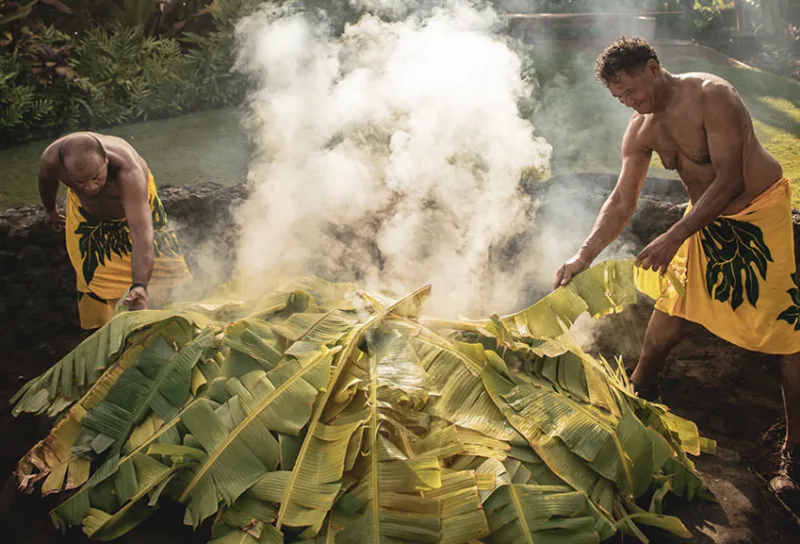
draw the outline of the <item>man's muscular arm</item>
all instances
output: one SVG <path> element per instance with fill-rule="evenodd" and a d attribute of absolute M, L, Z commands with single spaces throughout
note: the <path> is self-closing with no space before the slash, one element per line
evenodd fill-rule
<path fill-rule="evenodd" d="M 577 253 L 561 267 L 557 273 L 553 288 L 566 284 L 571 280 L 572 276 L 589 267 L 596 257 L 613 241 L 620 235 L 634 213 L 640 192 L 651 160 L 652 150 L 641 142 L 641 132 L 644 118 L 637 116 L 632 119 L 623 139 L 621 152 L 622 158 L 622 167 L 617 184 L 601 208 L 590 234 Z"/>
<path fill-rule="evenodd" d="M 63 230 L 65 220 L 58 210 L 56 200 L 59 187 L 59 167 L 56 165 L 52 156 L 52 151 L 49 147 L 41 156 L 38 178 L 38 188 L 45 215 L 45 223 L 55 229 L 59 231 Z"/>
<path fill-rule="evenodd" d="M 687 238 L 712 222 L 745 190 L 743 167 L 743 156 L 744 142 L 748 131 L 748 115 L 744 105 L 732 89 L 719 85 L 712 85 L 703 92 L 703 116 L 711 160 L 716 173 L 715 179 L 694 205 L 691 211 L 666 232 L 657 238 L 640 253 L 637 259 L 637 264 L 646 269 L 652 269 L 665 273 L 669 264 L 680 246 Z"/>
<path fill-rule="evenodd" d="M 130 228 L 132 241 L 132 283 L 146 286 L 149 282 L 152 272 L 154 261 L 153 234 L 152 216 L 147 193 L 147 177 L 140 168 L 132 167 L 123 169 L 118 173 L 117 180 L 120 187 L 123 207 Z M 125 302 L 133 310 L 147 308 L 147 297 L 146 288 L 134 287 Z"/>

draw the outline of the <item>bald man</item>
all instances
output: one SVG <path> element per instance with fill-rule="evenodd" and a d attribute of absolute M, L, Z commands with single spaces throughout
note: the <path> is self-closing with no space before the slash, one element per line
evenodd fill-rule
<path fill-rule="evenodd" d="M 110 319 L 120 298 L 127 292 L 123 303 L 131 310 L 146 309 L 152 305 L 153 291 L 162 303 L 171 288 L 191 280 L 175 234 L 169 230 L 166 215 L 156 190 L 155 182 L 147 164 L 131 145 L 119 138 L 88 132 L 76 132 L 57 139 L 42 153 L 38 181 L 40 196 L 45 212 L 45 223 L 58 231 L 66 230 L 66 243 L 69 256 L 76 273 L 81 328 L 92 329 L 100 327 Z M 68 186 L 65 215 L 57 209 L 56 199 L 60 183 Z"/>

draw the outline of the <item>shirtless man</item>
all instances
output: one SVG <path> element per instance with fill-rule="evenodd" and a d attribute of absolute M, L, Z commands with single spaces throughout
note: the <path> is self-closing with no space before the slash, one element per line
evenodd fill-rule
<path fill-rule="evenodd" d="M 670 351 L 679 340 L 685 319 L 699 322 L 711 330 L 722 326 L 714 321 L 731 322 L 742 319 L 763 322 L 770 330 L 740 342 L 736 335 L 751 328 L 746 320 L 743 327 L 728 326 L 732 331 L 711 331 L 747 349 L 782 354 L 782 382 L 787 430 L 778 473 L 769 484 L 776 493 L 797 497 L 800 469 L 800 326 L 794 324 L 793 309 L 779 311 L 792 303 L 784 285 L 771 288 L 767 281 L 788 281 L 794 269 L 788 182 L 783 178 L 781 165 L 765 150 L 755 136 L 749 112 L 735 89 L 725 80 L 707 73 L 671 74 L 661 66 L 655 51 L 641 38 L 619 38 L 597 58 L 596 71 L 614 98 L 634 111 L 622 143 L 622 166 L 616 187 L 605 202 L 591 232 L 577 253 L 559 268 L 553 287 L 567 284 L 574 275 L 584 270 L 622 231 L 633 214 L 654 150 L 666 168 L 677 170 L 690 199 L 690 208 L 683 218 L 649 244 L 637 257 L 637 266 L 664 274 L 678 254 L 686 274 L 687 297 L 696 295 L 691 308 L 700 308 L 705 318 L 696 318 L 683 305 L 679 295 L 662 307 L 657 303 L 647 329 L 642 354 L 630 380 L 642 397 L 657 396 L 656 381 Z M 748 263 L 733 274 L 739 276 L 739 289 L 717 285 L 717 267 L 709 276 L 697 261 L 711 263 L 721 247 L 710 242 L 714 229 L 724 229 L 727 225 L 756 231 L 772 244 L 763 262 L 761 290 L 751 288 L 751 279 L 759 273 Z M 781 224 L 775 235 L 746 223 L 756 207 L 770 224 Z M 743 294 L 742 274 L 747 275 L 746 301 Z M 778 301 L 770 307 L 769 295 Z M 770 344 L 770 334 L 780 335 Z M 726 222 L 728 216 L 737 216 L 737 220 Z M 786 258 L 776 257 L 781 248 Z"/>
<path fill-rule="evenodd" d="M 41 157 L 38 186 L 45 213 L 45 223 L 59 231 L 66 229 L 68 253 L 78 276 L 79 306 L 83 328 L 96 328 L 108 320 L 118 299 L 130 288 L 124 303 L 131 310 L 148 309 L 148 288 L 158 253 L 169 259 L 166 275 L 187 278 L 188 272 L 173 235 L 166 230 L 166 219 L 146 162 L 130 144 L 120 138 L 87 132 L 77 132 L 58 139 L 46 148 Z M 56 201 L 60 181 L 68 187 L 66 217 L 59 212 Z M 86 302 L 96 306 L 85 313 L 80 301 L 82 294 L 88 296 Z"/>

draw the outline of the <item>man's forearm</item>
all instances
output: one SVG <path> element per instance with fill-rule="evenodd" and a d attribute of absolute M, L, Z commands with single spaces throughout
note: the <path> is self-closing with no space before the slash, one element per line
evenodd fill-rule
<path fill-rule="evenodd" d="M 579 250 L 579 256 L 585 262 L 590 263 L 612 242 L 620 235 L 635 211 L 635 207 L 626 204 L 610 196 L 604 204 L 596 220 L 591 233 Z"/>
<path fill-rule="evenodd" d="M 716 180 L 712 183 L 690 211 L 669 230 L 683 241 L 717 219 L 723 212 L 743 191 L 743 180 L 737 183 L 725 178 L 718 176 Z"/>
<path fill-rule="evenodd" d="M 134 237 L 132 251 L 132 282 L 139 284 L 148 285 L 152 273 L 154 262 L 154 252 L 152 236 Z"/>
<path fill-rule="evenodd" d="M 45 177 L 40 174 L 38 180 L 38 188 L 42 204 L 45 210 L 52 211 L 56 209 L 56 199 L 59 185 L 59 181 Z"/>

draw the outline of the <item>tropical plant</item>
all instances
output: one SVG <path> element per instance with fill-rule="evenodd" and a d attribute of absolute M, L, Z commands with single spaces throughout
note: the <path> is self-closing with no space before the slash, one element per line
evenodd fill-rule
<path fill-rule="evenodd" d="M 75 72 L 74 42 L 70 36 L 51 27 L 30 29 L 26 26 L 21 28 L 18 36 L 5 35 L 5 41 L 0 44 L 0 145 L 9 143 L 13 138 L 26 139 L 64 127 L 73 128 L 80 118 L 86 115 L 86 86 Z"/>
<path fill-rule="evenodd" d="M 8 18 L 8 25 L 0 25 L 0 148 L 35 138 L 51 137 L 75 129 L 97 129 L 133 121 L 172 116 L 205 108 L 235 104 L 243 97 L 243 78 L 230 70 L 234 63 L 234 26 L 239 17 L 255 9 L 264 2 L 253 0 L 227 0 L 159 3 L 155 0 L 144 2 L 82 0 L 70 4 L 71 13 L 61 19 L 39 23 L 40 17 L 20 8 L 6 12 L 7 3 L 0 1 L 0 17 Z M 48 6 L 52 12 L 60 3 L 51 1 Z"/>
<path fill-rule="evenodd" d="M 515 315 L 473 322 L 432 320 L 420 315 L 430 285 L 399 299 L 358 291 L 356 286 L 308 278 L 260 298 L 183 304 L 167 311 L 121 312 L 46 373 L 28 382 L 14 398 L 15 411 L 60 415 L 50 434 L 23 457 L 15 473 L 20 490 L 30 492 L 40 480 L 42 495 L 74 490 L 51 514 L 57 526 L 79 525 L 91 539 L 116 539 L 149 516 L 160 501 L 175 500 L 186 505 L 185 521 L 195 527 L 213 519 L 212 542 L 338 541 L 343 542 L 551 542 L 599 542 L 621 531 L 648 542 L 640 527 L 648 524 L 686 537 L 690 534 L 678 519 L 662 514 L 662 501 L 669 492 L 691 499 L 705 492 L 688 456 L 714 450 L 714 442 L 701 438 L 694 424 L 633 395 L 622 366 L 584 353 L 567 332 L 580 314 L 605 315 L 636 299 L 632 261 L 608 261 L 591 268 L 529 308 Z"/>
<path fill-rule="evenodd" d="M 14 21 L 21 20 L 29 16 L 37 5 L 44 5 L 54 8 L 63 14 L 70 15 L 73 13 L 70 7 L 60 0 L 29 0 L 26 2 L 8 2 L 4 0 L 0 0 L 0 29 L 2 29 L 2 25 L 6 25 Z"/>

